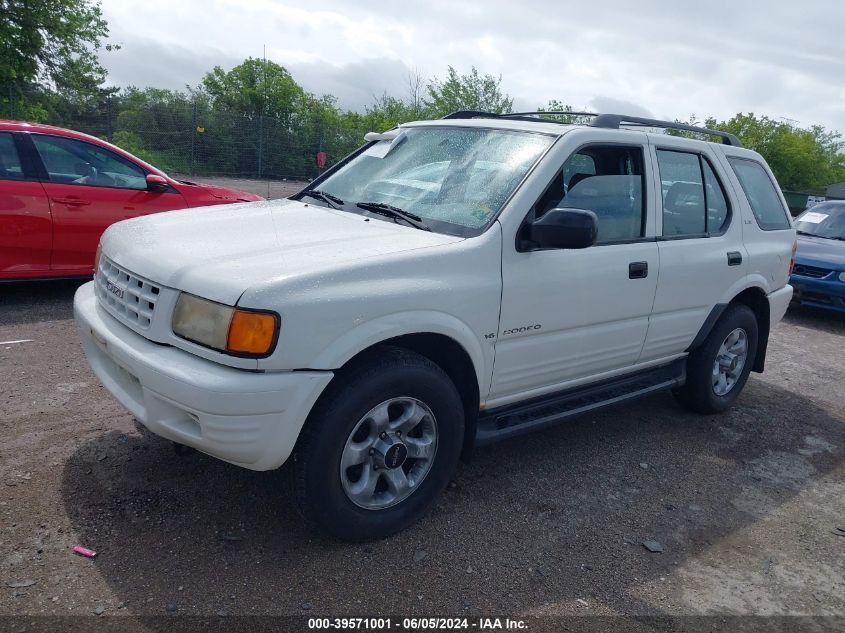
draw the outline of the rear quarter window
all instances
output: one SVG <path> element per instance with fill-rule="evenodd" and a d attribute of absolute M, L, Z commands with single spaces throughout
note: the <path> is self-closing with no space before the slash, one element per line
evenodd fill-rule
<path fill-rule="evenodd" d="M 735 157 L 727 157 L 739 181 L 759 227 L 764 230 L 775 230 L 792 228 L 787 213 L 777 189 L 766 171 L 761 164 L 753 160 Z"/>

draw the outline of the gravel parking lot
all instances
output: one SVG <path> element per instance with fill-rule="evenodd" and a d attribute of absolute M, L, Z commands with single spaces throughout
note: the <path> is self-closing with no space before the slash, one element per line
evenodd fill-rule
<path fill-rule="evenodd" d="M 772 335 L 766 374 L 753 374 L 736 407 L 723 416 L 699 416 L 683 411 L 668 393 L 609 409 L 554 428 L 479 451 L 470 465 L 463 465 L 431 516 L 399 535 L 373 544 L 347 546 L 308 532 L 291 507 L 283 472 L 255 474 L 198 454 L 178 457 L 170 443 L 139 431 L 132 419 L 101 387 L 84 360 L 72 321 L 72 298 L 77 282 L 0 285 L 0 343 L 0 354 L 0 615 L 125 615 L 120 630 L 144 630 L 138 617 L 194 614 L 218 618 L 241 614 L 350 615 L 537 615 L 792 614 L 845 616 L 845 535 L 845 440 L 845 319 L 822 313 L 793 310 Z M 88 560 L 70 553 L 77 543 L 99 552 Z M 651 553 L 642 542 L 657 541 L 664 551 Z"/>

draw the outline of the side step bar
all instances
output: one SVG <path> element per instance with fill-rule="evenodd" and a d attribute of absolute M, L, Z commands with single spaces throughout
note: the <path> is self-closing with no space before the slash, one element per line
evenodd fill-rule
<path fill-rule="evenodd" d="M 671 363 L 634 374 L 615 378 L 601 383 L 576 388 L 535 399 L 481 412 L 478 421 L 475 446 L 483 446 L 518 435 L 554 425 L 570 417 L 610 405 L 644 396 L 657 391 L 682 386 L 686 379 L 686 359 L 680 359 Z"/>

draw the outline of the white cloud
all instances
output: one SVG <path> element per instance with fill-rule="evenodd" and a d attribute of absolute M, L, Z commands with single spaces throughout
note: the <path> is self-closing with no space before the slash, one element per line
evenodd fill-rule
<path fill-rule="evenodd" d="M 711 2 L 684 3 L 661 0 L 632 4 L 626 0 L 605 0 L 595 3 L 530 0 L 431 0 L 424 2 L 387 3 L 370 0 L 275 1 L 271 0 L 148 1 L 104 0 L 103 9 L 121 49 L 104 57 L 113 83 L 175 87 L 197 83 L 213 65 L 231 66 L 247 56 L 261 56 L 264 44 L 269 58 L 289 68 L 298 82 L 314 93 L 334 93 L 344 107 L 360 108 L 385 91 L 402 96 L 408 68 L 418 68 L 424 76 L 443 75 L 448 64 L 465 73 L 473 64 L 483 72 L 503 76 L 503 87 L 521 107 L 532 108 L 554 98 L 579 107 L 625 108 L 628 113 L 650 112 L 668 118 L 713 115 L 723 119 L 741 111 L 795 119 L 803 125 L 819 124 L 845 131 L 845 40 L 840 33 L 845 17 L 845 5 L 838 0 Z"/>

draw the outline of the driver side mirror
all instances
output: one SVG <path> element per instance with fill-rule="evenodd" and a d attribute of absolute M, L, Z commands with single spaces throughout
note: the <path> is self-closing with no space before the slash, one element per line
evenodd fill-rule
<path fill-rule="evenodd" d="M 166 178 L 156 174 L 147 174 L 146 179 L 147 187 L 148 191 L 159 192 L 167 191 L 170 187 L 170 185 Z"/>
<path fill-rule="evenodd" d="M 556 208 L 547 212 L 543 216 L 524 227 L 524 235 L 530 246 L 529 250 L 552 249 L 583 249 L 591 246 L 596 242 L 598 231 L 598 220 L 596 215 L 593 211 L 573 208 Z"/>

